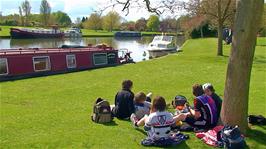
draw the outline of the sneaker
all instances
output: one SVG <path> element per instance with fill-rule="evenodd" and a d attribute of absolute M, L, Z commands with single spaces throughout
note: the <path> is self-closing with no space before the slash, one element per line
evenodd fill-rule
<path fill-rule="evenodd" d="M 131 114 L 130 119 L 134 128 L 137 128 L 138 127 L 137 122 L 138 124 L 138 120 L 135 114 L 133 114 L 135 113 Z"/>
<path fill-rule="evenodd" d="M 147 102 L 151 102 L 152 94 L 150 91 L 146 96 L 146 100 Z"/>
<path fill-rule="evenodd" d="M 146 96 L 150 98 L 152 98 L 152 92 L 149 92 Z"/>

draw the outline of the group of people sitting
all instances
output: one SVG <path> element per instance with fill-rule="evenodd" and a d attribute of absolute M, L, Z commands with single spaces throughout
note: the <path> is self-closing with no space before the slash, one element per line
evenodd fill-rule
<path fill-rule="evenodd" d="M 147 131 L 148 137 L 155 139 L 159 139 L 163 137 L 167 137 L 170 136 L 171 129 L 177 125 L 181 123 L 185 123 L 192 127 L 197 131 L 206 130 L 210 129 L 216 126 L 220 116 L 222 101 L 220 97 L 216 94 L 213 86 L 209 83 L 205 83 L 204 85 L 196 84 L 192 86 L 192 90 L 194 97 L 194 106 L 190 107 L 187 103 L 183 106 L 175 109 L 178 111 L 173 114 L 167 111 L 167 104 L 163 96 L 157 96 L 151 99 L 151 92 L 147 96 L 142 92 L 140 92 L 135 95 L 131 90 L 133 86 L 133 82 L 130 80 L 126 80 L 122 82 L 122 90 L 117 93 L 115 97 L 115 104 L 112 109 L 112 113 L 114 117 L 121 119 L 130 119 L 132 122 L 134 127 L 144 126 L 144 130 Z M 180 96 L 176 96 L 175 98 L 180 98 Z"/>

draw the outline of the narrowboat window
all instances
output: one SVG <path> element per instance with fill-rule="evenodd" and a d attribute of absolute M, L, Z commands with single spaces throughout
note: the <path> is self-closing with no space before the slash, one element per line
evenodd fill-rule
<path fill-rule="evenodd" d="M 0 58 L 0 75 L 7 75 L 8 73 L 8 68 L 7 59 L 5 58 Z"/>
<path fill-rule="evenodd" d="M 48 56 L 44 56 L 42 57 L 35 57 L 33 58 L 34 70 L 37 71 L 45 71 L 50 70 L 50 60 Z"/>
<path fill-rule="evenodd" d="M 94 65 L 103 65 L 107 64 L 107 54 L 105 53 L 97 53 L 93 54 L 93 57 Z"/>
<path fill-rule="evenodd" d="M 76 68 L 76 59 L 75 55 L 66 55 L 67 64 L 67 68 Z"/>

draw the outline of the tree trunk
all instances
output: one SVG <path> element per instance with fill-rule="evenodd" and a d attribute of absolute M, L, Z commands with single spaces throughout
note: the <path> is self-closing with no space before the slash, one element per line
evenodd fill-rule
<path fill-rule="evenodd" d="M 263 0 L 237 0 L 237 9 L 235 21 L 234 26 L 234 31 L 231 52 L 228 65 L 225 85 L 224 98 L 221 115 L 224 124 L 234 125 L 238 125 L 243 133 L 246 133 L 247 128 L 248 104 L 250 78 L 253 60 L 255 50 L 256 40 L 256 35 L 259 29 L 261 22 L 262 18 L 263 6 Z"/>
<path fill-rule="evenodd" d="M 223 23 L 222 25 L 221 21 L 219 21 L 218 28 L 218 43 L 217 56 L 223 56 L 223 33 L 222 35 L 223 29 Z"/>
<path fill-rule="evenodd" d="M 222 56 L 223 54 L 223 33 L 222 35 L 223 29 L 223 24 L 222 17 L 222 13 L 221 6 L 222 8 L 221 4 L 222 6 L 221 0 L 218 0 L 218 15 L 217 13 L 218 17 L 217 19 L 218 21 L 218 43 L 217 56 Z"/>
<path fill-rule="evenodd" d="M 203 32 L 203 28 L 202 30 L 203 26 L 200 27 L 201 38 L 202 38 L 204 37 Z"/>

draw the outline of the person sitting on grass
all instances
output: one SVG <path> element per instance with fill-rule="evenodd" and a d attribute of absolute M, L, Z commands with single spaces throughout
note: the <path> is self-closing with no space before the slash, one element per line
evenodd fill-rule
<path fill-rule="evenodd" d="M 150 102 L 150 97 L 145 95 L 143 92 L 140 92 L 136 94 L 134 98 L 135 112 L 131 114 L 131 117 L 130 118 L 133 124 L 135 125 L 136 121 L 140 120 L 142 118 L 146 115 L 149 115 L 151 106 L 151 103 L 146 100 L 149 100 Z"/>
<path fill-rule="evenodd" d="M 144 126 L 144 130 L 147 131 L 148 137 L 150 139 L 154 140 L 158 140 L 162 138 L 169 138 L 171 135 L 171 127 L 173 124 L 174 126 L 176 121 L 182 120 L 186 117 L 183 116 L 179 117 L 181 116 L 172 117 L 174 116 L 170 113 L 166 111 L 166 103 L 164 98 L 160 96 L 156 96 L 152 101 L 151 111 L 149 116 L 145 115 L 141 120 L 135 122 L 135 127 Z"/>
<path fill-rule="evenodd" d="M 215 126 L 218 120 L 217 117 L 217 109 L 214 100 L 209 96 L 204 94 L 204 92 L 201 85 L 197 84 L 196 84 L 192 86 L 193 90 L 193 95 L 195 96 L 194 103 L 194 110 L 192 109 L 190 109 L 190 114 L 188 114 L 185 120 L 186 124 L 187 123 L 196 129 L 196 131 L 201 130 L 207 130 Z"/>
<path fill-rule="evenodd" d="M 204 83 L 206 84 L 202 84 L 204 85 L 202 86 L 204 91 L 206 95 L 211 96 L 211 97 L 214 101 L 217 108 L 217 118 L 219 121 L 221 108 L 222 104 L 222 101 L 220 97 L 215 93 L 215 90 L 212 84 L 208 83 Z"/>
<path fill-rule="evenodd" d="M 114 116 L 120 119 L 125 119 L 129 118 L 132 113 L 134 113 L 135 110 L 133 101 L 134 97 L 134 93 L 131 90 L 133 86 L 133 82 L 130 80 L 124 80 L 122 83 L 122 90 L 117 93 L 115 97 L 115 107 L 112 108 L 112 112 L 113 116 Z"/>

